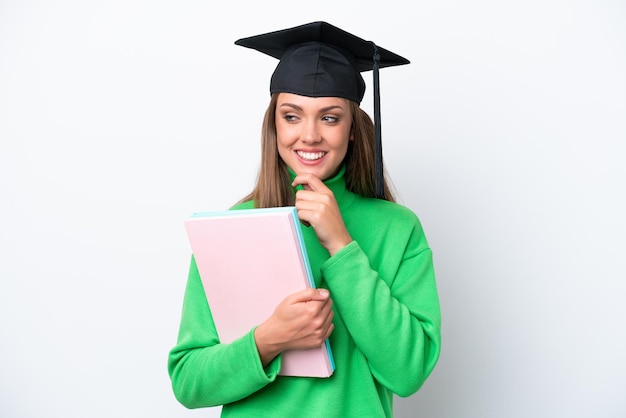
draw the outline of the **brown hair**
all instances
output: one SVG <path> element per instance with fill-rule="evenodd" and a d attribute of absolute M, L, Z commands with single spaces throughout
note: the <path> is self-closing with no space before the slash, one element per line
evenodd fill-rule
<path fill-rule="evenodd" d="M 239 202 L 254 200 L 256 207 L 260 208 L 290 206 L 294 204 L 294 195 L 286 165 L 278 154 L 275 115 L 278 93 L 274 93 L 265 113 L 262 127 L 261 150 L 261 162 L 255 187 L 250 193 Z M 352 130 L 353 140 L 349 143 L 348 148 L 344 161 L 346 168 L 345 176 L 347 189 L 364 197 L 375 197 L 374 136 L 374 124 L 369 115 L 355 102 L 349 100 L 352 117 Z M 384 184 L 384 200 L 396 201 L 385 177 Z"/>

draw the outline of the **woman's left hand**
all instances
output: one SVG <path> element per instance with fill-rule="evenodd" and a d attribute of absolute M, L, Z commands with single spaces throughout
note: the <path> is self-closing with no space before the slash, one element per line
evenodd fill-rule
<path fill-rule="evenodd" d="M 297 191 L 295 204 L 300 220 L 309 224 L 313 227 L 316 234 L 320 242 L 329 252 L 331 256 L 337 252 L 352 241 L 352 239 L 345 225 L 333 193 L 317 176 L 309 173 L 305 173 L 295 177 L 292 186 L 302 185 L 305 189 Z"/>

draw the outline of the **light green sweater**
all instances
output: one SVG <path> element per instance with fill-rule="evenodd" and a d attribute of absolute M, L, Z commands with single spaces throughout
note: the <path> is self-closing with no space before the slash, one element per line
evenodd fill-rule
<path fill-rule="evenodd" d="M 441 347 L 439 303 L 430 249 L 416 215 L 404 206 L 382 200 L 365 198 L 346 190 L 343 168 L 337 176 L 325 182 L 334 194 L 349 232 L 354 241 L 332 257 L 320 244 L 312 228 L 303 228 L 306 246 L 317 286 L 329 289 L 335 311 L 334 328 L 329 340 L 337 369 L 330 378 L 279 377 L 280 355 L 263 369 L 255 344 L 252 330 L 230 344 L 220 345 L 195 262 L 192 257 L 177 345 L 170 351 L 168 366 L 175 397 L 188 408 L 223 405 L 222 417 L 311 417 L 336 418 L 393 417 L 393 393 L 404 397 L 415 393 L 423 384 L 437 363 Z M 253 207 L 252 202 L 246 202 L 235 209 Z"/>

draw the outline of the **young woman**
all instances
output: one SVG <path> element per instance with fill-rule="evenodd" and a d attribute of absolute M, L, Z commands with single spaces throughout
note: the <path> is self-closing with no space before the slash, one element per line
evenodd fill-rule
<path fill-rule="evenodd" d="M 220 344 L 195 262 L 192 258 L 177 346 L 170 351 L 169 370 L 176 399 L 189 408 L 223 405 L 222 417 L 393 417 L 393 395 L 410 396 L 420 388 L 437 363 L 440 351 L 440 312 L 432 261 L 432 255 L 417 216 L 407 208 L 396 203 L 378 166 L 381 156 L 376 147 L 376 126 L 359 105 L 366 87 L 360 74 L 363 51 L 375 66 L 398 65 L 384 60 L 402 58 L 326 23 L 318 22 L 241 40 L 237 42 L 273 55 L 277 49 L 280 61 L 270 83 L 271 100 L 263 122 L 261 166 L 255 189 L 232 209 L 260 207 L 295 206 L 304 226 L 303 235 L 318 290 L 309 289 L 290 295 L 279 304 L 271 316 L 230 344 Z M 329 337 L 336 368 L 330 378 L 288 377 L 279 375 L 282 351 L 318 347 Z"/>

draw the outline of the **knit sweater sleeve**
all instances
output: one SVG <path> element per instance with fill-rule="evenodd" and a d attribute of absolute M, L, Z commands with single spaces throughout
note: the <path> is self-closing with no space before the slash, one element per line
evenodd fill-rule
<path fill-rule="evenodd" d="M 431 250 L 428 246 L 418 219 L 414 216 L 409 225 L 395 225 L 377 249 L 367 255 L 358 241 L 354 241 L 326 261 L 322 267 L 322 271 L 334 301 L 336 310 L 345 323 L 357 347 L 367 359 L 372 374 L 381 384 L 400 396 L 408 396 L 414 393 L 421 387 L 436 365 L 439 356 L 441 343 L 440 328 L 440 310 L 435 281 Z M 385 273 L 382 278 L 378 271 Z"/>
<path fill-rule="evenodd" d="M 263 369 L 257 350 L 253 334 L 254 329 L 229 344 L 220 344 L 195 261 L 192 257 L 185 295 L 177 345 L 169 352 L 168 367 L 174 393 L 179 402 L 189 408 L 195 408 L 221 405 L 241 399 L 259 390 L 275 379 L 280 369 L 280 355 Z"/>

